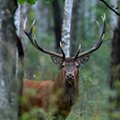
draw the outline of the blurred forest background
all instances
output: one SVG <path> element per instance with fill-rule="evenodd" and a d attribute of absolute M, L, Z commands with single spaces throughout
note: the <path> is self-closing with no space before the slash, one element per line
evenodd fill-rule
<path fill-rule="evenodd" d="M 106 17 L 106 22 L 107 26 L 103 44 L 96 52 L 92 54 L 87 64 L 81 67 L 80 70 L 79 91 L 80 91 L 78 99 L 67 119 L 68 120 L 120 120 L 120 57 L 119 53 L 120 47 L 120 17 L 103 4 L 100 0 L 74 0 L 71 28 L 71 56 L 74 56 L 78 49 L 80 42 L 82 46 L 82 51 L 86 50 L 92 47 L 93 44 L 97 41 L 99 34 L 99 28 L 96 21 L 98 21 L 101 26 L 102 22 L 101 16 L 105 13 Z M 26 17 L 28 18 L 27 25 L 27 29 L 29 30 L 33 20 L 37 20 L 34 27 L 33 33 L 38 43 L 45 48 L 55 51 L 60 52 L 59 44 L 61 37 L 61 33 L 62 21 L 64 9 L 64 0 L 38 0 L 32 5 L 27 2 L 23 4 L 19 4 L 15 16 L 15 24 L 17 29 L 17 33 L 22 42 L 24 49 L 25 55 L 24 72 L 25 70 L 24 79 L 34 79 L 40 81 L 40 80 L 53 79 L 57 74 L 59 70 L 57 66 L 52 63 L 51 58 L 33 47 L 24 33 L 23 28 Z M 120 11 L 120 0 L 105 0 L 109 5 L 119 13 Z M 32 113 L 23 116 L 22 120 L 32 120 Z"/>
<path fill-rule="evenodd" d="M 116 27 L 118 18 L 116 14 L 111 11 L 101 2 L 97 0 L 75 0 L 73 6 L 71 34 L 71 56 L 74 56 L 78 49 L 78 46 L 81 42 L 82 46 L 82 51 L 90 48 L 95 42 L 98 38 L 99 34 L 99 28 L 95 21 L 97 20 L 101 26 L 102 21 L 101 17 L 105 12 L 106 18 L 107 27 L 103 44 L 98 51 L 91 55 L 89 62 L 80 69 L 80 75 L 79 88 L 80 94 L 76 104 L 73 108 L 71 113 L 67 119 L 68 120 L 109 120 L 109 96 L 117 94 L 115 92 L 110 90 L 109 85 L 110 78 L 111 56 L 111 43 L 115 27 Z M 61 39 L 61 33 L 62 21 L 64 9 L 64 0 L 51 0 L 53 1 L 38 0 L 35 4 L 31 6 L 31 5 L 26 3 L 23 5 L 19 5 L 16 17 L 16 22 L 18 33 L 24 45 L 25 53 L 25 79 L 33 79 L 37 80 L 50 79 L 54 78 L 58 74 L 58 70 L 57 66 L 52 63 L 51 58 L 35 49 L 33 47 L 27 38 L 21 30 L 23 30 L 23 23 L 26 17 L 28 18 L 27 27 L 29 31 L 29 25 L 31 25 L 33 20 L 37 20 L 34 28 L 34 32 L 35 37 L 39 43 L 41 45 L 50 50 L 57 51 L 59 52 L 59 42 Z M 117 0 L 107 0 L 107 2 L 115 8 L 120 5 L 118 5 Z M 120 119 L 120 114 L 115 113 L 114 116 Z"/>

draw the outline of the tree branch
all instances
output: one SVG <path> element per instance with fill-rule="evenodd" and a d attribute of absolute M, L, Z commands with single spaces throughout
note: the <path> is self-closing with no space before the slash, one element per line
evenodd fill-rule
<path fill-rule="evenodd" d="M 107 7 L 117 15 L 120 16 L 120 13 L 119 13 L 114 9 L 104 0 L 98 0 L 104 3 Z"/>

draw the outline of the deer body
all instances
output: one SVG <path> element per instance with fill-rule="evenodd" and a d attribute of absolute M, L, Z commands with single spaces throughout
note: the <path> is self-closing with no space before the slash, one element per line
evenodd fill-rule
<path fill-rule="evenodd" d="M 68 117 L 67 116 L 71 110 L 71 108 L 75 102 L 78 95 L 78 91 L 79 71 L 79 67 L 83 64 L 87 62 L 90 55 L 92 53 L 98 49 L 101 45 L 103 41 L 103 38 L 105 31 L 106 26 L 105 21 L 105 15 L 103 18 L 103 24 L 101 28 L 100 36 L 97 42 L 93 46 L 92 48 L 88 50 L 81 53 L 80 48 L 80 46 L 77 53 L 74 57 L 68 57 L 66 58 L 65 54 L 62 48 L 62 45 L 60 44 L 62 54 L 59 54 L 52 51 L 47 50 L 38 45 L 37 41 L 32 38 L 32 36 L 33 24 L 31 27 L 30 32 L 25 32 L 33 46 L 44 53 L 50 55 L 54 63 L 58 65 L 60 69 L 58 76 L 53 80 L 50 80 L 38 82 L 27 80 L 24 81 L 23 90 L 23 97 L 24 95 L 27 99 L 27 104 L 24 104 L 22 108 L 22 110 L 23 112 L 28 111 L 31 109 L 29 108 L 38 107 L 42 108 L 47 111 L 48 111 L 54 108 L 55 110 L 55 112 L 57 112 L 61 114 L 66 117 Z M 30 89 L 32 89 L 34 90 L 34 94 L 30 94 Z"/>
<path fill-rule="evenodd" d="M 68 115 L 71 110 L 71 106 L 74 104 L 76 99 L 78 95 L 78 88 L 79 72 L 79 68 L 77 68 L 73 65 L 76 65 L 74 61 L 70 58 L 71 59 L 67 59 L 67 64 L 65 69 L 68 69 L 70 64 L 71 66 L 72 64 L 73 71 L 70 70 L 69 72 L 73 72 L 73 76 L 71 77 L 67 74 L 65 74 L 65 71 L 67 70 L 63 70 L 64 68 L 61 69 L 57 77 L 53 80 L 44 80 L 40 82 L 31 80 L 24 80 L 23 89 L 23 97 L 26 97 L 26 103 L 23 104 L 22 112 L 27 112 L 34 107 L 42 108 L 46 111 L 50 111 L 50 110 L 54 109 L 54 111 L 59 113 L 64 117 Z M 76 78 L 71 78 L 74 76 Z M 69 79 L 66 78 L 70 77 L 69 78 Z M 31 91 L 32 89 L 33 91 L 33 92 Z"/>
<path fill-rule="evenodd" d="M 52 88 L 53 84 L 53 81 L 45 81 L 37 82 L 34 80 L 24 80 L 23 89 L 23 99 L 25 96 L 25 103 L 23 103 L 22 112 L 28 112 L 32 109 L 36 107 L 39 108 L 43 108 L 47 111 L 48 110 L 48 106 L 49 102 L 48 99 L 51 93 Z"/>

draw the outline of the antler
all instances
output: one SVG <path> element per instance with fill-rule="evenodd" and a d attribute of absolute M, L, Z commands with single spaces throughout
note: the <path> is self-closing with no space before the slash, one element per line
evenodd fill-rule
<path fill-rule="evenodd" d="M 32 38 L 33 26 L 35 24 L 35 21 L 33 21 L 32 25 L 31 25 L 30 31 L 28 32 L 25 29 L 26 28 L 26 21 L 28 20 L 26 19 L 24 23 L 24 31 L 26 35 L 27 35 L 31 43 L 31 42 L 33 46 L 39 50 L 45 53 L 51 55 L 51 56 L 57 56 L 57 57 L 60 57 L 60 58 L 65 59 L 65 54 L 62 48 L 62 46 L 60 44 L 61 52 L 62 52 L 62 55 L 49 50 L 47 50 L 39 46 L 36 40 Z M 61 44 L 61 43 L 60 43 Z"/>
<path fill-rule="evenodd" d="M 75 59 L 88 55 L 97 50 L 101 45 L 102 44 L 105 31 L 106 27 L 106 21 L 105 23 L 106 17 L 104 13 L 104 16 L 102 16 L 103 23 L 100 31 L 100 36 L 97 42 L 96 41 L 96 45 L 95 43 L 92 48 L 88 50 L 81 53 L 80 52 L 80 46 L 78 51 L 74 58 Z"/>

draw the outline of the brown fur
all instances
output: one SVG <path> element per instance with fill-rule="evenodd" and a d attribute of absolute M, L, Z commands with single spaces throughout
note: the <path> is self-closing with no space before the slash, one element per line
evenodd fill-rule
<path fill-rule="evenodd" d="M 52 110 L 59 113 L 64 116 L 67 116 L 71 110 L 72 105 L 75 103 L 76 98 L 78 95 L 78 87 L 79 73 L 79 69 L 75 67 L 75 61 L 67 61 L 66 59 L 66 66 L 68 67 L 62 68 L 61 69 L 59 75 L 53 80 L 44 80 L 40 82 L 35 81 L 31 80 L 24 80 L 23 91 L 23 100 L 25 97 L 25 100 L 22 105 L 22 112 L 26 112 L 35 107 L 42 108 L 46 111 L 52 111 Z M 70 85 L 66 81 L 65 77 L 66 73 L 66 69 L 69 69 L 70 66 L 68 65 L 72 65 L 73 63 L 73 66 L 74 70 L 71 70 L 75 72 L 75 78 Z M 63 64 L 65 64 L 64 61 Z"/>

